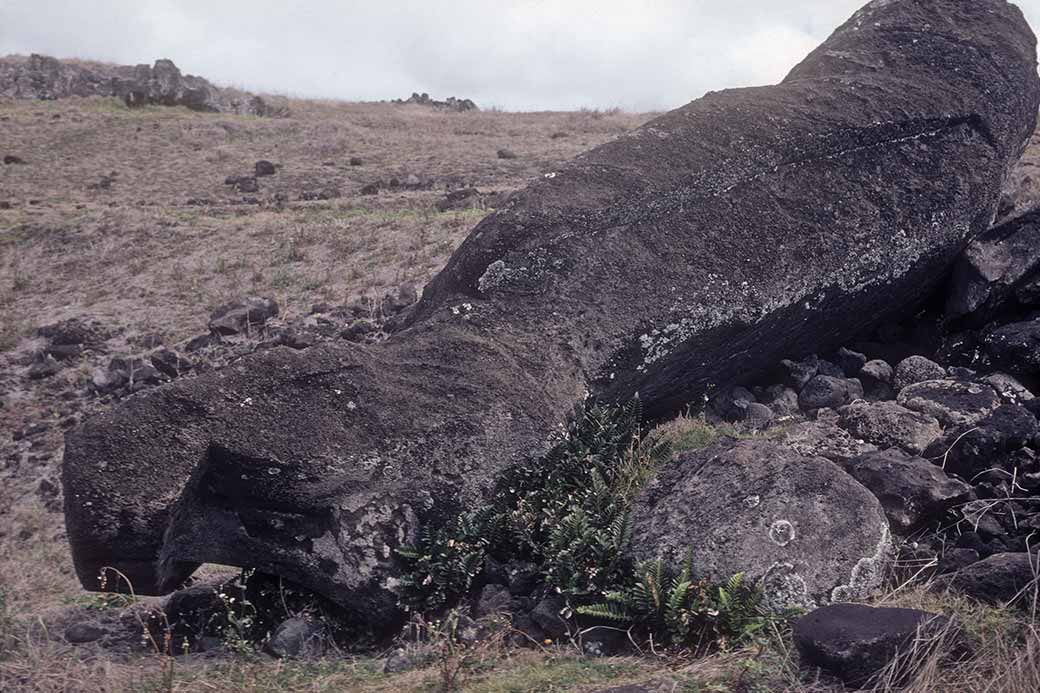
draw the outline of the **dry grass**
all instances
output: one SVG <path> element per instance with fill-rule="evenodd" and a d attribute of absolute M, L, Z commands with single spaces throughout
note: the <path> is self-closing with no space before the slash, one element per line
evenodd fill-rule
<path fill-rule="evenodd" d="M 486 191 L 509 191 L 580 152 L 640 124 L 647 116 L 619 113 L 450 113 L 417 106 L 293 101 L 291 118 L 260 119 L 155 107 L 131 111 L 114 99 L 89 98 L 49 102 L 0 101 L 4 151 L 26 158 L 28 166 L 0 166 L 0 199 L 16 206 L 0 213 L 0 311 L 45 321 L 87 313 L 138 328 L 162 327 L 174 338 L 192 336 L 203 326 L 207 309 L 232 296 L 251 291 L 276 296 L 294 315 L 318 301 L 340 302 L 393 289 L 404 281 L 422 285 L 437 271 L 486 210 L 438 213 L 434 206 L 446 187 L 473 183 Z M 412 174 L 435 181 L 436 191 L 389 193 L 364 198 L 357 193 L 366 183 Z M 260 179 L 261 193 L 242 196 L 223 184 L 227 175 L 249 175 L 260 158 L 283 165 L 277 175 Z M 331 201 L 299 202 L 300 193 L 338 187 L 343 197 Z M 521 154 L 518 160 L 502 161 L 495 152 L 505 145 Z M 91 188 L 105 176 L 114 178 L 108 189 Z M 261 205 L 233 204 L 245 197 L 257 197 Z M 284 195 L 290 202 L 280 212 L 273 200 Z M 189 199 L 212 201 L 210 206 L 188 206 Z M 350 157 L 361 157 L 366 165 L 349 167 Z"/>

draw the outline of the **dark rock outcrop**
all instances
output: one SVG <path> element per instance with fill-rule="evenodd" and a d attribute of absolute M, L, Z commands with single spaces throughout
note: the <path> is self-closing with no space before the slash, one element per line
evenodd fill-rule
<path fill-rule="evenodd" d="M 480 501 L 504 468 L 545 450 L 548 435 L 587 393 L 618 402 L 639 394 L 650 417 L 675 412 L 712 389 L 753 378 L 788 355 L 831 351 L 849 339 L 908 310 L 940 282 L 964 243 L 992 223 L 1004 174 L 1035 126 L 1038 102 L 1034 39 L 1019 10 L 1001 0 L 953 3 L 936 0 L 905 0 L 866 6 L 777 86 L 715 92 L 548 173 L 478 225 L 385 342 L 373 346 L 331 342 L 300 351 L 272 348 L 217 372 L 144 392 L 67 434 L 63 476 L 67 526 L 78 575 L 85 586 L 97 590 L 100 570 L 109 565 L 127 575 L 140 595 L 169 591 L 205 562 L 256 567 L 328 596 L 378 626 L 397 619 L 395 547 L 413 541 L 420 526 Z M 873 542 L 880 545 L 884 518 L 872 495 L 841 474 L 874 515 Z M 861 515 L 842 541 L 865 532 Z"/>
<path fill-rule="evenodd" d="M 262 116 L 282 116 L 287 114 L 287 107 L 271 99 L 227 88 L 218 88 L 203 78 L 182 74 L 173 62 L 167 59 L 157 60 L 153 66 L 144 65 L 128 66 L 62 61 L 51 57 L 34 54 L 26 58 L 15 57 L 0 59 L 0 97 L 49 100 L 62 98 L 95 96 L 118 97 L 131 107 L 148 105 L 184 106 L 192 110 Z"/>
<path fill-rule="evenodd" d="M 720 582 L 741 571 L 751 579 L 764 579 L 766 601 L 773 607 L 809 606 L 864 597 L 879 586 L 892 549 L 888 523 L 876 497 L 827 459 L 804 457 L 784 446 L 765 441 L 741 441 L 679 456 L 665 467 L 637 500 L 632 513 L 631 555 L 640 560 L 661 558 L 678 565 L 692 552 L 696 577 Z"/>

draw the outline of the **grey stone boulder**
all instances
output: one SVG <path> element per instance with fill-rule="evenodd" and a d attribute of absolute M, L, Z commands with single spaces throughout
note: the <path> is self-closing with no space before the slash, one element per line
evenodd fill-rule
<path fill-rule="evenodd" d="M 862 397 L 864 393 L 861 383 L 854 379 L 848 379 L 825 375 L 817 375 L 808 382 L 799 394 L 799 405 L 803 410 L 808 411 L 824 408 L 836 409 Z"/>
<path fill-rule="evenodd" d="M 747 408 L 749 404 L 757 401 L 755 395 L 745 387 L 737 387 L 725 389 L 710 400 L 708 406 L 707 414 L 715 420 L 730 421 L 730 422 L 743 421 L 747 415 Z"/>
<path fill-rule="evenodd" d="M 529 184 L 477 225 L 382 344 L 324 343 L 299 352 L 281 346 L 247 356 L 222 369 L 141 392 L 66 434 L 63 471 L 66 526 L 77 574 L 86 588 L 99 589 L 98 574 L 107 566 L 126 574 L 139 594 L 168 593 L 206 562 L 251 567 L 324 595 L 374 627 L 396 626 L 400 563 L 395 548 L 414 542 L 420 530 L 464 507 L 480 507 L 505 469 L 545 452 L 549 438 L 585 396 L 623 403 L 638 393 L 648 418 L 666 418 L 713 391 L 752 381 L 789 355 L 831 351 L 914 308 L 943 282 L 960 249 L 992 222 L 1005 172 L 1035 129 L 1039 99 L 1034 38 L 1020 11 L 1002 0 L 957 3 L 906 0 L 867 5 L 776 86 L 714 92 L 553 169 Z"/>
<path fill-rule="evenodd" d="M 1036 554 L 1022 553 L 999 553 L 969 565 L 947 576 L 943 576 L 936 581 L 936 588 L 945 588 L 965 595 L 983 603 L 998 604 L 1029 603 L 1037 586 L 1037 576 L 1040 572 L 1040 561 Z"/>
<path fill-rule="evenodd" d="M 901 392 L 907 386 L 926 381 L 946 379 L 947 375 L 946 369 L 925 357 L 914 355 L 906 358 L 899 362 L 895 369 L 893 381 L 894 388 L 897 393 Z"/>
<path fill-rule="evenodd" d="M 314 658 L 322 656 L 325 652 L 329 641 L 329 635 L 326 627 L 323 623 L 302 617 L 293 617 L 283 622 L 275 629 L 266 645 L 269 652 L 278 658 Z"/>
<path fill-rule="evenodd" d="M 899 449 L 893 448 L 858 456 L 844 465 L 845 470 L 879 499 L 894 533 L 906 535 L 930 521 L 937 519 L 947 510 L 969 499 L 971 492 L 971 487 L 946 475 L 939 467 L 922 458 L 910 455 Z"/>
<path fill-rule="evenodd" d="M 740 572 L 755 580 L 763 580 L 767 601 L 773 608 L 802 607 L 865 597 L 879 587 L 893 550 L 889 527 L 880 503 L 871 493 L 829 460 L 801 456 L 786 446 L 766 441 L 732 441 L 680 456 L 662 468 L 658 476 L 637 499 L 632 514 L 632 536 L 629 554 L 637 560 L 663 559 L 678 565 L 692 552 L 695 576 L 719 583 Z"/>
<path fill-rule="evenodd" d="M 973 381 L 946 379 L 920 382 L 903 388 L 897 398 L 898 404 L 906 408 L 935 417 L 944 428 L 976 423 L 987 416 L 1001 405 L 1001 399 L 990 385 Z"/>
<path fill-rule="evenodd" d="M 857 377 L 863 385 L 866 397 L 875 400 L 881 400 L 894 399 L 896 394 L 893 387 L 894 377 L 894 370 L 890 364 L 883 360 L 877 359 L 868 362 L 864 365 Z"/>
<path fill-rule="evenodd" d="M 937 419 L 932 416 L 907 409 L 894 402 L 889 401 L 873 402 L 858 401 L 838 409 L 840 419 L 838 424 L 854 437 L 883 448 L 897 447 L 915 455 L 923 452 L 930 444 L 941 436 L 943 431 Z"/>
<path fill-rule="evenodd" d="M 474 603 L 473 612 L 474 618 L 480 619 L 488 616 L 501 615 L 511 615 L 517 611 L 519 605 L 506 587 L 494 584 L 488 584 L 482 588 Z"/>
<path fill-rule="evenodd" d="M 796 424 L 785 429 L 783 443 L 803 456 L 813 457 L 818 456 L 839 464 L 843 464 L 851 459 L 863 454 L 876 451 L 876 446 L 854 437 L 848 432 L 838 426 L 836 422 L 826 421 L 809 421 Z"/>
<path fill-rule="evenodd" d="M 957 624 L 944 616 L 914 609 L 866 606 L 861 604 L 842 603 L 821 607 L 799 618 L 793 625 L 794 642 L 805 665 L 818 668 L 854 686 L 865 685 L 890 664 L 897 655 L 913 648 L 916 640 L 925 644 L 939 636 L 963 643 Z"/>
<path fill-rule="evenodd" d="M 775 385 L 766 389 L 762 398 L 762 403 L 769 407 L 776 418 L 787 418 L 800 414 L 800 409 L 798 403 L 798 393 L 794 390 L 783 385 Z"/>

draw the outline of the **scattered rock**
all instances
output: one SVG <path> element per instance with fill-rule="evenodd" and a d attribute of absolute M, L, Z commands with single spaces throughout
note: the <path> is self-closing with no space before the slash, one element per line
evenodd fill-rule
<path fill-rule="evenodd" d="M 300 617 L 293 617 L 280 624 L 275 630 L 267 644 L 267 648 L 274 656 L 282 658 L 313 658 L 322 656 L 325 652 L 328 639 L 327 631 L 324 624 Z"/>
<path fill-rule="evenodd" d="M 841 378 L 825 375 L 817 375 L 808 382 L 799 394 L 799 404 L 802 409 L 808 411 L 824 408 L 836 409 L 863 397 L 863 388 L 858 380 Z"/>
<path fill-rule="evenodd" d="M 497 150 L 497 156 L 499 159 L 508 160 L 517 159 L 518 155 L 510 149 L 505 148 L 501 148 Z"/>
<path fill-rule="evenodd" d="M 448 192 L 443 199 L 439 200 L 436 205 L 438 211 L 443 212 L 454 210 L 461 210 L 470 209 L 477 206 L 481 203 L 482 197 L 478 189 L 474 188 L 466 188 Z"/>
<path fill-rule="evenodd" d="M 474 617 L 478 619 L 498 614 L 512 615 L 517 609 L 517 603 L 507 588 L 500 585 L 490 584 L 484 586 L 476 600 L 473 611 Z"/>
<path fill-rule="evenodd" d="M 898 447 L 914 455 L 919 455 L 934 441 L 942 435 L 943 431 L 937 419 L 931 416 L 907 409 L 894 402 L 886 401 L 869 403 L 862 401 L 857 401 L 838 410 L 840 418 L 839 425 L 856 438 L 864 440 L 881 448 Z"/>
<path fill-rule="evenodd" d="M 855 686 L 865 684 L 888 665 L 899 652 L 905 652 L 918 639 L 923 641 L 940 636 L 958 638 L 958 626 L 946 617 L 914 609 L 872 607 L 860 604 L 833 604 L 815 610 L 795 621 L 793 628 L 795 644 L 806 665 L 819 668 Z"/>
<path fill-rule="evenodd" d="M 1012 323 L 995 329 L 983 338 L 983 348 L 993 368 L 1004 370 L 1013 375 L 1034 376 L 1040 374 L 1040 318 L 1028 321 Z"/>
<path fill-rule="evenodd" d="M 799 393 L 818 373 L 820 359 L 816 356 L 812 355 L 800 361 L 785 359 L 780 364 L 782 383 Z"/>
<path fill-rule="evenodd" d="M 349 165 L 353 167 L 359 167 L 364 165 L 364 160 L 359 157 L 351 157 L 349 160 Z"/>
<path fill-rule="evenodd" d="M 247 332 L 262 325 L 269 319 L 278 315 L 279 307 L 276 301 L 270 298 L 250 297 L 242 300 L 220 306 L 211 314 L 208 326 L 213 333 L 221 335 L 233 335 Z"/>
<path fill-rule="evenodd" d="M 555 596 L 549 596 L 540 600 L 530 614 L 531 619 L 537 624 L 546 635 L 555 640 L 563 640 L 568 634 L 568 624 L 561 615 L 566 605 L 562 598 Z"/>
<path fill-rule="evenodd" d="M 947 372 L 942 366 L 922 356 L 910 356 L 903 360 L 896 366 L 893 383 L 895 391 L 899 393 L 907 386 L 926 381 L 937 380 L 944 380 L 947 376 Z"/>
<path fill-rule="evenodd" d="M 970 497 L 971 487 L 964 483 L 950 478 L 937 466 L 922 458 L 910 455 L 902 450 L 894 448 L 858 456 L 845 465 L 845 470 L 879 499 L 894 532 L 906 535 Z"/>
<path fill-rule="evenodd" d="M 854 438 L 834 422 L 822 421 L 810 421 L 796 424 L 788 428 L 784 440 L 784 444 L 802 455 L 810 457 L 819 456 L 839 464 L 843 464 L 860 455 L 876 451 L 876 446 Z"/>
<path fill-rule="evenodd" d="M 275 164 L 266 160 L 260 160 L 255 163 L 255 177 L 259 178 L 260 177 L 275 175 L 277 171 Z"/>
<path fill-rule="evenodd" d="M 176 378 L 181 376 L 185 372 L 191 370 L 193 365 L 192 362 L 171 349 L 163 348 L 150 355 L 151 364 L 160 372 L 170 378 Z"/>
<path fill-rule="evenodd" d="M 30 380 L 39 380 L 51 377 L 60 372 L 65 367 L 50 355 L 46 355 L 34 362 L 28 369 L 28 376 Z"/>
<path fill-rule="evenodd" d="M 948 576 L 944 576 L 936 582 L 939 587 L 948 588 L 982 602 L 992 604 L 1017 602 L 1021 600 L 1027 603 L 1031 600 L 1037 583 L 1036 578 L 1040 571 L 1036 554 L 1022 553 L 999 553 L 972 564 Z"/>
<path fill-rule="evenodd" d="M 835 362 L 842 371 L 844 376 L 850 378 L 856 378 L 867 363 L 867 357 L 863 354 L 843 347 L 835 354 Z"/>
<path fill-rule="evenodd" d="M 1015 458 L 1013 453 L 1031 443 L 1040 431 L 1036 417 L 1029 411 L 1020 405 L 1002 405 L 979 421 L 954 427 L 947 431 L 943 437 L 937 440 L 925 451 L 925 455 L 943 466 L 948 472 L 956 474 L 967 480 L 973 481 L 977 475 L 991 469 L 1003 469 L 1009 472 L 1015 472 Z"/>
<path fill-rule="evenodd" d="M 947 379 L 926 381 L 906 386 L 900 390 L 897 401 L 903 407 L 935 417 L 944 428 L 976 423 L 1000 406 L 1001 402 L 999 397 L 990 385 L 968 381 Z"/>
<path fill-rule="evenodd" d="M 24 165 L 28 162 L 17 156 L 13 155 L 5 155 L 2 162 L 6 165 Z"/>
<path fill-rule="evenodd" d="M 872 400 L 881 400 L 894 399 L 896 394 L 893 387 L 894 375 L 894 369 L 885 360 L 873 360 L 866 363 L 860 371 L 858 378 L 864 387 L 865 395 Z"/>

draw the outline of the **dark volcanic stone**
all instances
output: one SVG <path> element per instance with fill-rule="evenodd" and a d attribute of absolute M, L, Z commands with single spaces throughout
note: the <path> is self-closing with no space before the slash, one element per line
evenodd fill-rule
<path fill-rule="evenodd" d="M 185 358 L 173 350 L 166 348 L 162 348 L 151 355 L 150 359 L 153 366 L 162 373 L 171 378 L 177 378 L 183 373 L 191 369 L 193 365 L 191 361 Z"/>
<path fill-rule="evenodd" d="M 899 651 L 905 651 L 919 637 L 926 639 L 934 636 L 950 626 L 949 618 L 913 609 L 872 607 L 860 604 L 834 604 L 813 611 L 794 622 L 794 642 L 806 665 L 820 668 L 853 685 L 864 684 L 887 665 Z"/>
<path fill-rule="evenodd" d="M 277 171 L 276 167 L 272 162 L 265 160 L 256 161 L 255 168 L 255 177 L 261 177 L 274 175 Z"/>
<path fill-rule="evenodd" d="M 214 334 L 231 335 L 246 332 L 263 324 L 269 319 L 278 315 L 280 307 L 273 298 L 249 297 L 242 300 L 220 306 L 210 316 L 209 327 Z"/>
<path fill-rule="evenodd" d="M 899 449 L 890 449 L 866 454 L 850 460 L 844 468 L 879 499 L 895 532 L 902 534 L 907 534 L 942 514 L 946 510 L 970 498 L 971 487 L 960 481 L 950 478 L 937 466 L 924 459 L 912 456 Z"/>
<path fill-rule="evenodd" d="M 626 401 L 638 393 L 648 418 L 664 417 L 698 401 L 711 387 L 728 388 L 764 374 L 787 355 L 831 351 L 914 308 L 941 283 L 964 244 L 991 224 L 1006 171 L 1035 127 L 1040 93 L 1033 36 L 1020 11 L 1003 0 L 872 2 L 776 86 L 715 92 L 620 136 L 535 180 L 474 229 L 385 342 L 361 346 L 338 339 L 304 350 L 264 349 L 212 374 L 180 379 L 101 412 L 66 434 L 63 475 L 67 530 L 77 574 L 91 590 L 105 565 L 122 571 L 141 595 L 168 592 L 205 562 L 261 568 L 333 599 L 371 626 L 393 626 L 401 621 L 393 582 L 401 576 L 395 548 L 414 541 L 423 526 L 450 507 L 480 507 L 504 470 L 545 449 L 549 436 L 588 394 L 607 401 Z M 828 544 L 823 567 L 874 555 L 856 543 L 869 532 L 878 546 L 884 517 L 879 506 L 861 506 L 855 523 Z M 832 486 L 843 491 L 839 519 L 869 493 L 840 470 Z M 821 483 L 795 472 L 808 498 Z"/>
<path fill-rule="evenodd" d="M 952 278 L 946 308 L 947 317 L 962 318 L 972 325 L 980 325 L 995 315 L 1020 287 L 1040 269 L 1040 206 L 990 229 L 973 241 L 959 259 Z"/>
<path fill-rule="evenodd" d="M 1001 369 L 1015 375 L 1034 376 L 1040 373 L 1040 319 L 1032 321 L 1013 323 L 995 329 L 983 338 L 983 348 L 993 367 Z"/>
<path fill-rule="evenodd" d="M 1028 601 L 1036 584 L 1036 575 L 1040 573 L 1037 554 L 1021 553 L 999 553 L 972 564 L 942 579 L 938 586 L 949 588 L 985 603 L 1006 603 L 1019 600 Z"/>
<path fill-rule="evenodd" d="M 1017 405 L 1002 405 L 981 420 L 950 428 L 943 436 L 930 445 L 924 455 L 943 465 L 946 470 L 973 482 L 976 475 L 994 468 L 1014 471 L 1016 459 L 1012 453 L 1031 443 L 1040 431 L 1036 417 L 1027 408 Z M 1004 474 L 998 474 L 998 478 L 1004 478 Z M 1020 473 L 1030 470 L 1024 468 Z M 1028 467 L 1033 466 L 1030 460 Z"/>
<path fill-rule="evenodd" d="M 891 549 L 888 523 L 878 500 L 836 465 L 824 459 L 804 457 L 784 445 L 763 441 L 738 441 L 683 455 L 662 467 L 657 479 L 637 498 L 632 514 L 631 557 L 640 560 L 661 558 L 679 564 L 695 550 L 695 576 L 718 582 L 743 571 L 753 580 L 764 579 L 767 600 L 772 607 L 808 606 L 866 596 L 879 586 Z"/>
<path fill-rule="evenodd" d="M 822 408 L 836 409 L 864 396 L 863 390 L 859 381 L 825 375 L 818 375 L 808 382 L 799 395 L 799 404 L 803 410 L 809 411 Z"/>
<path fill-rule="evenodd" d="M 852 378 L 856 378 L 867 362 L 867 358 L 864 354 L 842 347 L 835 356 L 834 361 L 841 369 L 846 377 Z"/>
<path fill-rule="evenodd" d="M 64 367 L 62 364 L 49 355 L 33 363 L 29 368 L 27 373 L 30 380 L 38 380 L 48 378 L 60 372 Z"/>
<path fill-rule="evenodd" d="M 894 369 L 885 361 L 876 359 L 866 363 L 860 371 L 858 377 L 863 386 L 866 397 L 872 400 L 883 400 L 894 399 L 896 394 L 893 387 Z"/>
<path fill-rule="evenodd" d="M 327 632 L 324 624 L 302 617 L 293 617 L 282 623 L 276 628 L 267 644 L 267 648 L 274 656 L 282 658 L 308 658 L 319 657 L 325 652 L 327 641 Z"/>

